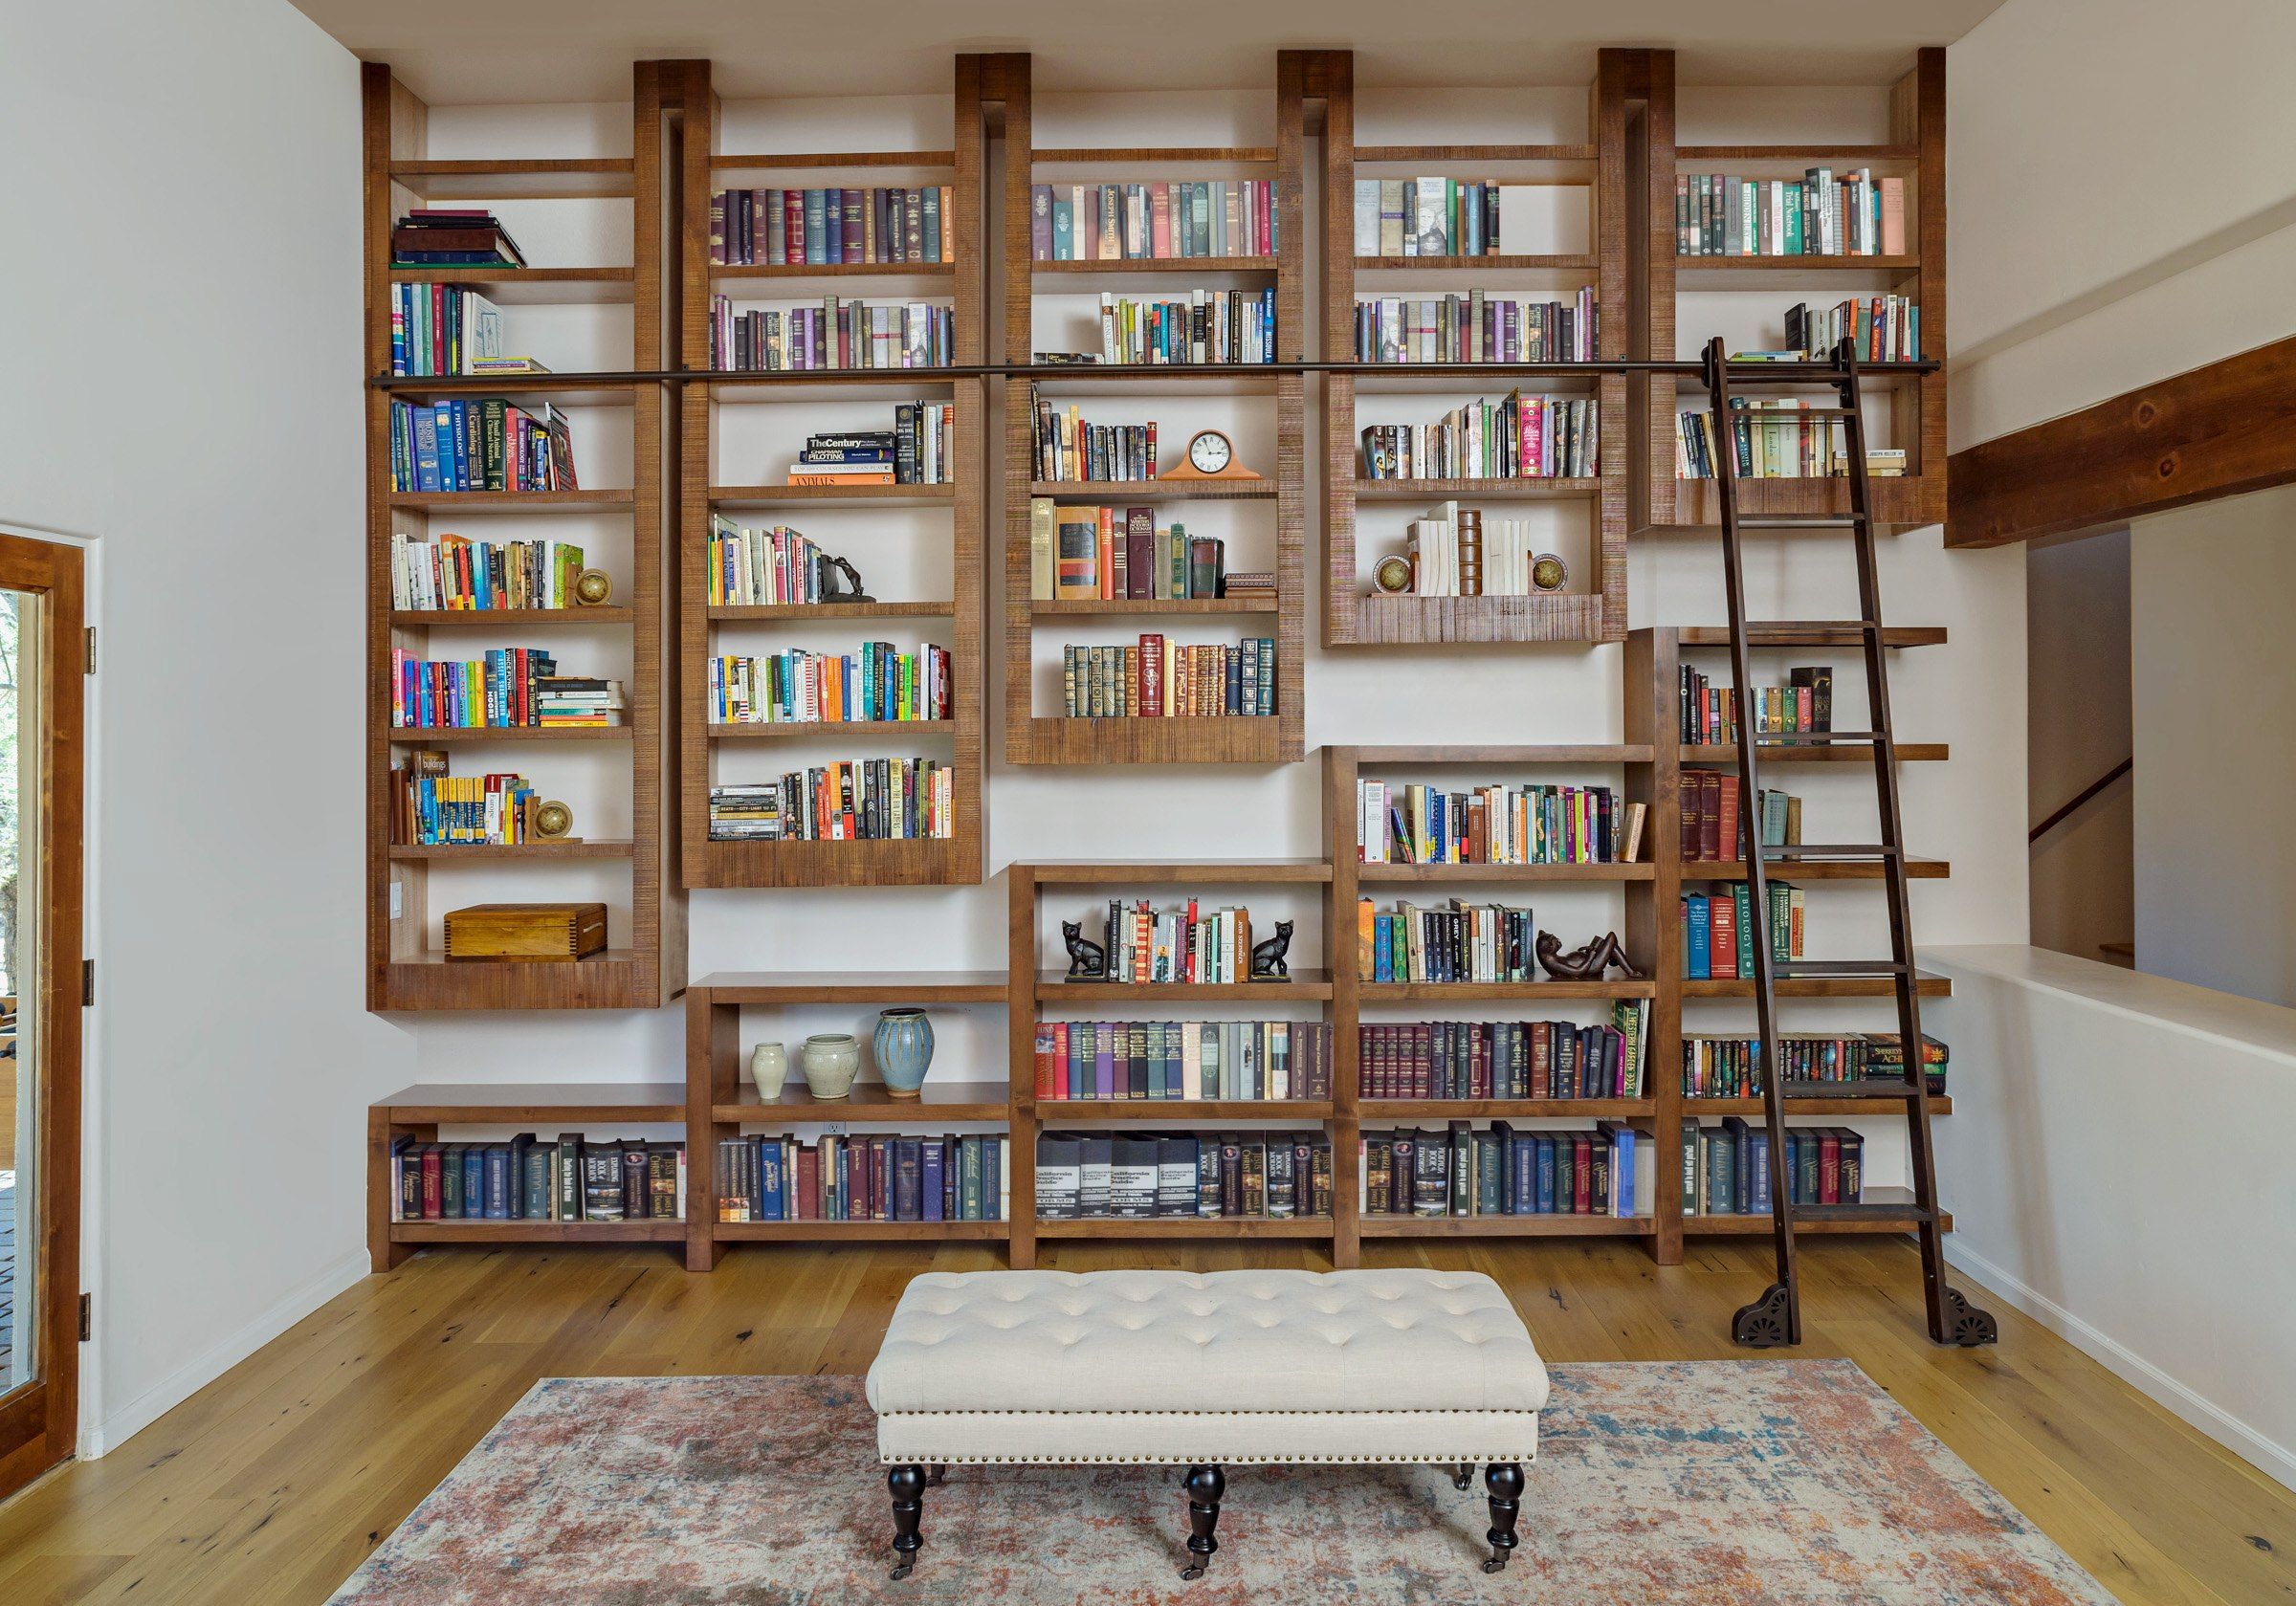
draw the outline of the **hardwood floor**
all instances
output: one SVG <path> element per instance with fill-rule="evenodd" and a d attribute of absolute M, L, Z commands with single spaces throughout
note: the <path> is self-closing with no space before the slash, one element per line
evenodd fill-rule
<path fill-rule="evenodd" d="M 690 1276 L 659 1249 L 434 1250 L 345 1293 L 103 1461 L 66 1467 L 0 1508 L 0 1598 L 12 1606 L 116 1602 L 320 1602 L 537 1377 L 564 1375 L 864 1372 L 904 1283 L 919 1270 L 982 1268 L 998 1263 L 982 1247 L 893 1245 L 738 1250 L 712 1275 Z M 1804 1244 L 1806 1354 L 1851 1357 L 2125 1602 L 2251 1602 L 2296 1598 L 2296 1499 L 1997 1300 L 2003 1340 L 1996 1350 L 1939 1351 L 1919 1328 L 1917 1263 L 1904 1243 L 1842 1239 Z M 1727 1316 L 1764 1282 L 1764 1250 L 1752 1244 L 1695 1245 L 1681 1267 L 1658 1268 L 1633 1244 L 1586 1243 L 1365 1244 L 1371 1265 L 1469 1265 L 1506 1285 L 1550 1360 L 1728 1358 Z M 1085 1243 L 1046 1245 L 1045 1264 L 1079 1270 L 1117 1264 L 1199 1266 L 1284 1264 L 1282 1247 Z"/>

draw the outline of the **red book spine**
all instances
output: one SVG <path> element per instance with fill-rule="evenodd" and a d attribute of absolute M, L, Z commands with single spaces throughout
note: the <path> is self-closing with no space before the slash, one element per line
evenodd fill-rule
<path fill-rule="evenodd" d="M 1055 1081 L 1055 1067 L 1065 1064 L 1066 1023 L 1040 1023 L 1036 1035 L 1034 1049 L 1035 1096 L 1041 1100 L 1060 1098 L 1064 1091 Z"/>

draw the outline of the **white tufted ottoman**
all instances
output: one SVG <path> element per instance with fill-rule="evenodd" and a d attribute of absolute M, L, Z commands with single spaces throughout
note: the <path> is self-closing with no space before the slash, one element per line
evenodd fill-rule
<path fill-rule="evenodd" d="M 919 1546 L 923 1488 L 950 1463 L 1184 1463 L 1191 1527 L 1187 1578 L 1199 1577 L 1213 1551 L 1225 1463 L 1433 1463 L 1456 1465 L 1455 1483 L 1465 1489 L 1473 1462 L 1487 1463 L 1491 1553 L 1486 1573 L 1505 1567 L 1549 1382 L 1523 1323 L 1494 1281 L 1479 1273 L 1398 1268 L 1320 1273 L 1293 1270 L 930 1273 L 908 1284 L 866 1382 L 894 1504 L 897 1578 L 908 1575 Z"/>

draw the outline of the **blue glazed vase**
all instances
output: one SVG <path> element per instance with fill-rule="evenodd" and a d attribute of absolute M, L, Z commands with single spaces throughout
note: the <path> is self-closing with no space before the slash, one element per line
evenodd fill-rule
<path fill-rule="evenodd" d="M 881 1010 L 873 1034 L 873 1047 L 878 1072 L 890 1096 L 899 1098 L 917 1098 L 934 1054 L 935 1039 L 929 1017 L 923 1009 L 910 1007 Z"/>

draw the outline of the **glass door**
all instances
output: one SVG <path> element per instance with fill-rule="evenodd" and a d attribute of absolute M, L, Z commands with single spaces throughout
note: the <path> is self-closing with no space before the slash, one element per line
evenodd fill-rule
<path fill-rule="evenodd" d="M 89 668 L 82 616 L 82 560 L 76 548 L 0 534 L 0 1498 L 70 1455 L 76 1445 L 78 1330 L 79 1017 L 83 995 L 80 891 L 83 677 Z"/>

